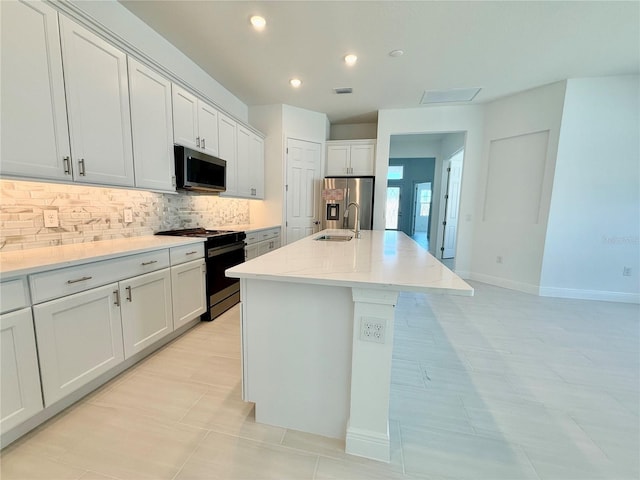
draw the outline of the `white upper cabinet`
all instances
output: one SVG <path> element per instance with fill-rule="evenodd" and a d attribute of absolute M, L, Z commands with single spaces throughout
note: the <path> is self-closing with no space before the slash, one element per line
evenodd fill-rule
<path fill-rule="evenodd" d="M 184 89 L 173 83 L 173 100 L 174 122 L 174 143 L 215 156 L 219 156 L 218 141 L 218 112 L 215 108 L 199 99 Z"/>
<path fill-rule="evenodd" d="M 226 177 L 227 187 L 226 191 L 223 195 L 237 196 L 237 139 L 236 135 L 237 127 L 237 123 L 232 119 L 221 113 L 220 112 L 218 121 L 219 143 L 219 157 L 226 161 Z"/>
<path fill-rule="evenodd" d="M 206 153 L 217 157 L 219 153 L 218 140 L 218 111 L 213 107 L 199 100 L 198 107 L 198 122 L 200 137 L 200 148 Z"/>
<path fill-rule="evenodd" d="M 61 54 L 60 48 L 57 12 L 47 4 L 35 2 L 1 1 L 0 5 L 2 54 L 1 59 L 1 148 L 0 172 L 4 175 L 12 175 L 50 179 L 72 179 L 69 161 L 70 151 Z"/>
<path fill-rule="evenodd" d="M 126 55 L 97 36 L 69 19 L 60 16 L 63 59 L 65 68 L 65 87 L 66 91 L 74 174 L 77 181 L 100 184 L 134 186 L 134 173 Z"/>
<path fill-rule="evenodd" d="M 129 58 L 129 80 L 134 163 L 135 171 L 135 186 L 152 190 L 169 191 L 175 191 L 175 169 L 173 149 L 173 124 L 171 98 L 171 82 L 136 60 Z"/>
<path fill-rule="evenodd" d="M 327 142 L 327 161 L 326 176 L 365 176 L 374 175 L 375 153 L 375 140 L 355 140 L 353 141 L 335 141 Z"/>
<path fill-rule="evenodd" d="M 227 160 L 227 190 L 224 195 L 247 198 L 264 199 L 264 140 L 254 133 L 240 124 L 235 125 L 235 161 L 233 165 Z M 225 118 L 225 125 L 230 149 L 232 130 L 232 121 L 227 122 Z M 221 140 L 223 135 L 222 130 L 220 134 Z"/>
<path fill-rule="evenodd" d="M 173 129 L 174 143 L 194 149 L 199 148 L 198 117 L 198 98 L 173 83 L 172 88 L 173 116 L 174 124 Z M 195 143 L 197 138 L 198 144 Z"/>

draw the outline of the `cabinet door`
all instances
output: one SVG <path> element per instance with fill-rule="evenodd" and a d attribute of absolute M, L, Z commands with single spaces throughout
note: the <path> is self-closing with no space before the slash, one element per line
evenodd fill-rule
<path fill-rule="evenodd" d="M 142 350 L 173 331 L 173 326 L 171 302 L 171 281 L 169 269 L 164 269 L 120 282 L 120 289 L 122 320 L 122 327 L 124 343 L 125 359 Z"/>
<path fill-rule="evenodd" d="M 126 55 L 91 32 L 65 17 L 60 17 L 62 48 L 65 72 L 65 84 L 69 117 L 71 148 L 74 161 L 74 177 L 76 181 L 100 184 L 134 186 L 134 175 Z"/>
<path fill-rule="evenodd" d="M 176 329 L 202 314 L 206 312 L 206 268 L 204 259 L 199 259 L 194 261 L 175 266 L 171 268 L 171 278 L 172 294 L 174 329 Z"/>
<path fill-rule="evenodd" d="M 251 132 L 239 124 L 237 127 L 237 156 L 236 160 L 237 168 L 237 187 L 236 192 L 238 196 L 247 197 L 251 197 L 251 175 L 250 171 L 252 167 L 250 156 Z"/>
<path fill-rule="evenodd" d="M 264 199 L 264 140 L 253 133 L 250 140 L 249 159 L 250 157 L 250 172 L 251 198 Z"/>
<path fill-rule="evenodd" d="M 65 174 L 64 158 L 70 156 L 70 152 L 57 12 L 45 3 L 35 2 L 1 1 L 0 5 L 1 19 L 0 31 L 2 48 L 0 89 L 1 93 L 1 155 L 0 170 L 3 175 L 15 175 L 48 179 L 58 179 L 71 178 L 70 164 Z"/>
<path fill-rule="evenodd" d="M 4 432 L 25 421 L 43 408 L 36 347 L 31 310 L 29 307 L 11 313 L 0 315 L 0 352 L 1 356 L 0 371 L 1 386 L 0 391 L 0 430 Z"/>
<path fill-rule="evenodd" d="M 124 360 L 120 309 L 117 304 L 117 283 L 97 288 L 36 305 L 33 309 L 45 406 L 49 406 L 58 400 L 98 377 Z"/>
<path fill-rule="evenodd" d="M 375 146 L 372 144 L 355 144 L 351 145 L 350 160 L 350 168 L 351 166 L 350 174 L 358 176 L 369 175 L 374 175 L 374 156 Z"/>
<path fill-rule="evenodd" d="M 267 240 L 258 243 L 258 256 L 260 256 L 271 251 L 273 248 L 273 243 L 271 240 Z"/>
<path fill-rule="evenodd" d="M 171 102 L 171 82 L 132 58 L 128 58 L 134 162 L 136 186 L 153 190 L 175 191 L 175 170 L 173 148 L 173 126 Z"/>
<path fill-rule="evenodd" d="M 226 192 L 222 195 L 230 195 L 232 196 L 237 194 L 237 175 L 236 146 L 237 142 L 236 137 L 236 122 L 220 112 L 218 121 L 219 143 L 219 157 L 227 161 L 226 175 L 227 187 Z"/>
<path fill-rule="evenodd" d="M 260 244 L 256 243 L 255 244 L 247 245 L 245 247 L 245 261 L 246 261 L 250 260 L 259 256 L 258 249 L 259 249 L 259 245 Z"/>
<path fill-rule="evenodd" d="M 219 154 L 218 139 L 218 111 L 213 107 L 201 101 L 198 101 L 198 128 L 200 139 L 200 148 L 209 155 L 218 156 Z"/>
<path fill-rule="evenodd" d="M 349 174 L 348 166 L 350 161 L 350 149 L 349 145 L 329 145 L 327 148 L 327 167 L 326 176 L 337 176 Z"/>
<path fill-rule="evenodd" d="M 173 125 L 174 143 L 194 149 L 199 148 L 198 121 L 198 102 L 197 98 L 177 85 L 173 84 L 172 89 L 173 117 Z"/>

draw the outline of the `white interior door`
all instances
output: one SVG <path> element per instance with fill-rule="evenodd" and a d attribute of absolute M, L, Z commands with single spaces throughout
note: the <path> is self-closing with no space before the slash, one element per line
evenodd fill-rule
<path fill-rule="evenodd" d="M 463 157 L 463 149 L 452 157 L 449 162 L 448 181 L 445 214 L 445 218 L 444 233 L 442 249 L 442 259 L 454 258 L 456 242 L 459 207 L 460 188 L 461 184 Z"/>
<path fill-rule="evenodd" d="M 293 139 L 287 139 L 286 212 L 286 232 L 285 243 L 290 243 L 317 232 L 319 227 L 318 203 L 319 187 L 321 179 L 321 144 Z"/>

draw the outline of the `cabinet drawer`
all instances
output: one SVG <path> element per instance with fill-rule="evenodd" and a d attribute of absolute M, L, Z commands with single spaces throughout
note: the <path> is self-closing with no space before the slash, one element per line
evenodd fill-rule
<path fill-rule="evenodd" d="M 34 304 L 79 292 L 120 280 L 169 267 L 169 249 L 165 249 L 151 252 L 120 257 L 115 259 L 107 260 L 30 275 L 29 280 Z"/>
<path fill-rule="evenodd" d="M 204 243 L 200 243 L 196 244 L 193 244 L 170 248 L 170 257 L 171 265 L 176 265 L 187 262 L 195 260 L 204 257 Z"/>
<path fill-rule="evenodd" d="M 280 228 L 278 227 L 266 230 L 259 231 L 258 234 L 259 237 L 258 240 L 261 241 L 272 239 L 280 236 Z"/>
<path fill-rule="evenodd" d="M 259 241 L 260 241 L 260 239 L 259 235 L 262 231 L 255 231 L 250 233 L 246 233 L 245 244 L 250 245 Z"/>
<path fill-rule="evenodd" d="M 0 313 L 4 313 L 28 306 L 29 304 L 29 296 L 26 277 L 21 277 L 3 281 L 0 285 Z"/>

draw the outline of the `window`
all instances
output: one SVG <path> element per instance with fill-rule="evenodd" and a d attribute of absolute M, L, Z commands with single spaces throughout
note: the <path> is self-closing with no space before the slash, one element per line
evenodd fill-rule
<path fill-rule="evenodd" d="M 402 180 L 403 178 L 403 172 L 404 166 L 400 165 L 401 166 L 393 166 L 389 165 L 388 170 L 387 180 Z"/>

